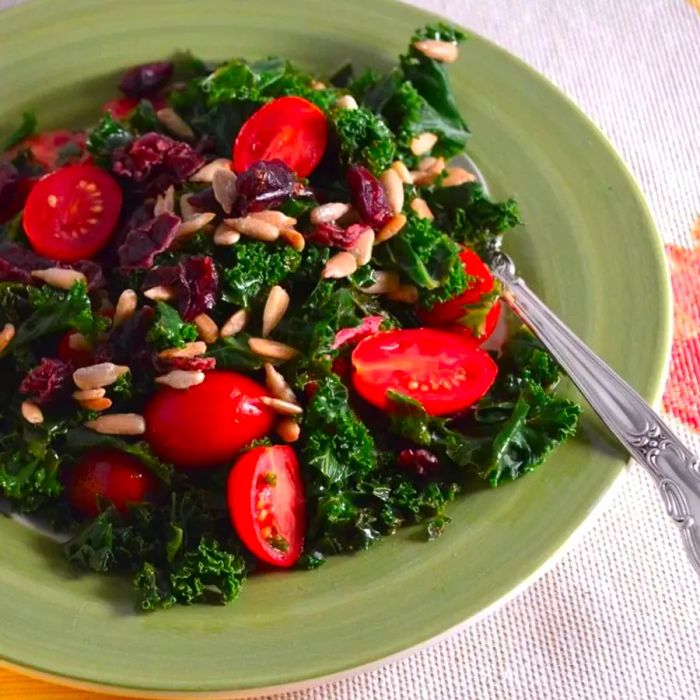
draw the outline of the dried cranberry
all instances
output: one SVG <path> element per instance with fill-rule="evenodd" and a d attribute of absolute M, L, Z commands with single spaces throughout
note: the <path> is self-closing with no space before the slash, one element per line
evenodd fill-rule
<path fill-rule="evenodd" d="M 150 366 L 150 356 L 151 352 L 146 340 L 147 334 L 152 324 L 154 313 L 153 308 L 145 306 L 140 309 L 122 324 L 113 330 L 110 334 L 108 342 L 102 343 L 95 348 L 94 355 L 94 362 L 115 362 L 121 364 L 127 364 L 131 367 L 140 366 Z"/>
<path fill-rule="evenodd" d="M 169 186 L 183 182 L 204 164 L 204 158 L 187 144 L 152 131 L 136 139 L 128 145 L 115 150 L 113 155 L 112 168 L 115 174 L 132 181 L 140 191 L 152 195 L 164 192 Z"/>
<path fill-rule="evenodd" d="M 399 467 L 407 471 L 411 471 L 421 477 L 426 476 L 437 469 L 439 465 L 439 461 L 436 455 L 429 451 L 422 448 L 417 449 L 409 448 L 401 451 L 397 458 L 397 463 Z"/>
<path fill-rule="evenodd" d="M 132 230 L 127 233 L 124 243 L 119 247 L 118 252 L 120 264 L 124 269 L 149 269 L 153 266 L 155 256 L 169 248 L 176 236 L 181 221 L 179 217 L 169 212 L 164 212 L 141 226 Z"/>
<path fill-rule="evenodd" d="M 184 357 L 173 357 L 165 359 L 155 355 L 153 359 L 154 368 L 159 372 L 167 372 L 174 369 L 190 371 L 209 371 L 215 369 L 216 365 L 216 359 L 212 357 L 202 357 L 202 356 L 190 358 Z"/>
<path fill-rule="evenodd" d="M 353 165 L 347 171 L 347 182 L 352 202 L 362 219 L 374 229 L 378 229 L 385 225 L 392 217 L 392 211 L 382 184 L 368 169 L 361 165 Z"/>
<path fill-rule="evenodd" d="M 132 67 L 123 76 L 119 84 L 119 89 L 128 97 L 135 98 L 152 97 L 162 89 L 168 82 L 172 76 L 173 70 L 173 62 L 153 62 Z"/>
<path fill-rule="evenodd" d="M 143 290 L 162 285 L 174 288 L 177 299 L 178 309 L 185 320 L 191 320 L 198 315 L 210 309 L 215 305 L 218 289 L 218 274 L 213 259 L 207 256 L 201 257 L 191 257 L 179 262 L 178 265 L 158 267 L 150 271 L 147 275 L 143 285 Z"/>
<path fill-rule="evenodd" d="M 91 260 L 81 260 L 66 266 L 61 263 L 60 267 L 69 267 L 83 273 L 87 280 L 88 290 L 91 291 L 102 288 L 106 285 L 106 281 L 102 267 L 97 263 Z"/>
<path fill-rule="evenodd" d="M 71 389 L 73 368 L 71 364 L 59 359 L 49 358 L 43 358 L 40 364 L 32 369 L 24 378 L 20 384 L 19 391 L 22 395 L 30 396 L 36 403 L 44 405 L 53 401 L 66 394 Z"/>
<path fill-rule="evenodd" d="M 367 226 L 360 224 L 352 224 L 346 228 L 341 227 L 333 223 L 322 223 L 317 225 L 315 230 L 307 236 L 307 240 L 318 245 L 333 247 L 347 250 L 353 247 L 362 233 L 367 230 Z"/>
<path fill-rule="evenodd" d="M 361 340 L 368 336 L 376 334 L 380 329 L 381 325 L 386 319 L 382 316 L 377 315 L 363 318 L 361 324 L 354 327 L 341 329 L 336 334 L 331 348 L 336 349 L 349 344 L 357 344 Z"/>
<path fill-rule="evenodd" d="M 225 213 L 221 207 L 214 194 L 213 188 L 209 186 L 191 195 L 188 200 L 189 204 L 194 208 L 200 211 L 207 212 L 213 212 L 219 215 L 224 215 Z"/>
<path fill-rule="evenodd" d="M 236 183 L 237 197 L 234 207 L 235 214 L 243 216 L 248 213 L 277 207 L 294 195 L 298 188 L 294 173 L 284 162 L 278 159 L 266 161 L 258 161 L 239 174 Z"/>

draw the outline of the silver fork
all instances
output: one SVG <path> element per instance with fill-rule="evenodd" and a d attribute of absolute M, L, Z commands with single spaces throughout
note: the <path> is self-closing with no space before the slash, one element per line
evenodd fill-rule
<path fill-rule="evenodd" d="M 687 553 L 696 571 L 700 574 L 700 460 L 690 452 L 644 399 L 581 340 L 540 300 L 517 274 L 512 259 L 495 246 L 486 256 L 494 275 L 503 284 L 505 300 L 513 310 L 531 329 L 556 359 L 601 419 L 635 460 L 642 464 L 657 482 L 667 512 L 679 527 Z"/>

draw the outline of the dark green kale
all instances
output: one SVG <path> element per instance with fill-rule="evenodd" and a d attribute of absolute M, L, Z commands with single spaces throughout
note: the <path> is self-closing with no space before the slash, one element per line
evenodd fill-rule
<path fill-rule="evenodd" d="M 226 369 L 250 371 L 258 369 L 262 366 L 263 362 L 260 356 L 251 351 L 248 342 L 249 336 L 244 333 L 240 333 L 232 337 L 221 337 L 214 343 L 208 346 L 206 356 L 215 358 L 217 369 Z"/>
<path fill-rule="evenodd" d="M 486 330 L 486 324 L 487 318 L 493 307 L 500 297 L 502 292 L 501 286 L 499 282 L 495 280 L 493 289 L 489 292 L 482 294 L 477 302 L 462 305 L 464 316 L 454 321 L 470 329 L 474 337 L 479 337 L 483 336 Z"/>
<path fill-rule="evenodd" d="M 449 236 L 437 229 L 429 219 L 422 219 L 413 214 L 409 214 L 407 222 L 401 232 L 376 249 L 375 258 L 380 265 L 397 271 L 419 288 L 422 305 L 429 308 L 436 303 L 450 299 L 465 291 L 468 281 L 464 268 L 459 258 L 460 248 Z"/>
<path fill-rule="evenodd" d="M 412 43 L 418 41 L 430 39 L 455 43 L 459 44 L 468 38 L 466 34 L 456 27 L 440 22 L 416 30 L 411 38 Z"/>
<path fill-rule="evenodd" d="M 128 122 L 131 131 L 141 134 L 152 132 L 162 132 L 164 129 L 163 125 L 158 118 L 152 103 L 148 100 L 140 100 L 136 107 L 129 117 Z"/>
<path fill-rule="evenodd" d="M 390 166 L 395 154 L 394 138 L 390 130 L 381 118 L 366 109 L 339 109 L 334 114 L 334 121 L 340 144 L 340 149 L 343 159 L 348 163 L 361 163 L 367 166 L 374 174 L 378 175 Z"/>
<path fill-rule="evenodd" d="M 0 242 L 25 243 L 26 239 L 26 235 L 23 228 L 22 215 L 22 211 L 0 225 Z"/>
<path fill-rule="evenodd" d="M 9 150 L 23 141 L 36 133 L 37 123 L 36 115 L 32 112 L 24 112 L 21 117 L 21 121 L 17 128 L 0 144 L 0 153 Z"/>
<path fill-rule="evenodd" d="M 234 247 L 235 263 L 223 270 L 223 300 L 238 306 L 249 307 L 260 295 L 265 294 L 274 286 L 282 282 L 299 267 L 301 255 L 290 246 L 284 243 L 271 244 L 258 241 L 244 241 Z"/>
<path fill-rule="evenodd" d="M 186 343 L 196 341 L 198 336 L 196 325 L 184 321 L 177 310 L 168 304 L 161 302 L 157 302 L 154 320 L 147 334 L 147 341 L 156 350 L 161 350 L 184 346 Z"/>
<path fill-rule="evenodd" d="M 126 145 L 133 140 L 134 134 L 123 124 L 115 120 L 110 114 L 106 113 L 94 128 L 90 131 L 87 142 L 87 149 L 91 153 L 96 164 L 106 167 L 110 167 L 112 162 L 112 154 L 118 148 Z"/>
<path fill-rule="evenodd" d="M 519 210 L 516 202 L 512 198 L 499 202 L 494 202 L 487 197 L 481 184 L 477 182 L 470 182 L 461 185 L 444 188 L 433 188 L 422 191 L 422 195 L 435 216 L 435 223 L 438 228 L 448 232 L 456 241 L 480 248 L 509 229 L 521 223 Z"/>

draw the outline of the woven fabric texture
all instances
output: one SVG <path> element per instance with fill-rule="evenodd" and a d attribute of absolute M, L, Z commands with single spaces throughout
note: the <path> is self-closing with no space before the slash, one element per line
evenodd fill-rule
<path fill-rule="evenodd" d="M 275 696 L 276 700 L 441 700 L 462 699 L 651 700 L 700 698 L 700 585 L 682 550 L 676 530 L 664 514 L 653 484 L 638 465 L 633 465 L 610 499 L 603 515 L 579 539 L 563 559 L 526 591 L 492 614 L 429 648 L 375 670 L 308 690 Z M 610 139 L 638 179 L 666 243 L 673 276 L 676 325 L 671 373 L 664 401 L 665 414 L 693 450 L 700 454 L 700 247 L 700 43 L 700 2 L 696 0 L 503 0 L 487 3 L 476 0 L 412 0 L 415 4 L 438 13 L 494 40 L 539 70 L 574 99 Z M 0 672 L 0 698 L 104 698 L 108 697 L 63 690 Z M 0 8 L 16 3 L 0 0 Z"/>

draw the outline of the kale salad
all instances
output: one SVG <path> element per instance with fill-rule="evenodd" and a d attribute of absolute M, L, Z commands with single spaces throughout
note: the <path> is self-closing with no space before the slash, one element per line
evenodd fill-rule
<path fill-rule="evenodd" d="M 417 31 L 395 67 L 385 74 L 343 66 L 331 76 L 317 77 L 278 57 L 210 65 L 189 55 L 134 67 L 120 78 L 120 95 L 103 106 L 100 120 L 83 130 L 39 132 L 30 113 L 0 147 L 0 495 L 9 512 L 28 514 L 63 534 L 62 550 L 75 567 L 132 577 L 143 610 L 236 598 L 248 574 L 283 568 L 317 569 L 329 556 L 368 548 L 405 525 L 419 525 L 427 541 L 441 535 L 450 521 L 448 504 L 467 483 L 496 487 L 533 471 L 576 430 L 580 407 L 555 393 L 561 371 L 528 330 L 516 329 L 501 342 L 506 326 L 499 288 L 482 257 L 492 242 L 521 222 L 515 201 L 492 201 L 472 172 L 455 164 L 470 135 L 450 89 L 447 66 L 457 59 L 462 32 L 437 24 Z"/>

